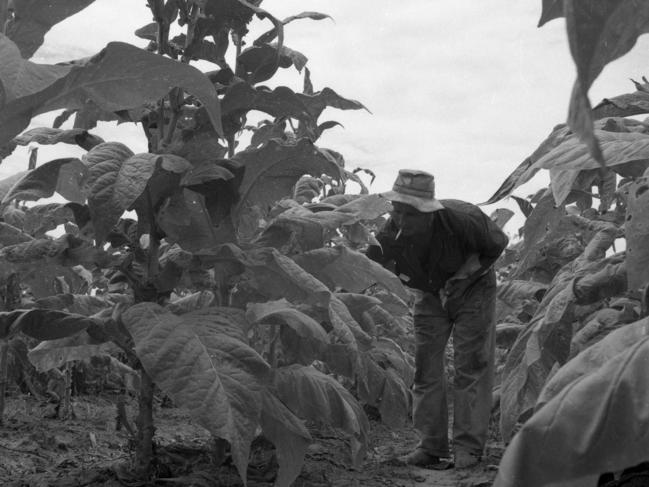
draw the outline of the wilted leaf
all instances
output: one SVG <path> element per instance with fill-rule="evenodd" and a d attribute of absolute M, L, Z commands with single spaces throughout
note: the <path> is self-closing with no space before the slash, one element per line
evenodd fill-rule
<path fill-rule="evenodd" d="M 253 303 L 248 305 L 246 313 L 248 320 L 252 323 L 287 325 L 297 333 L 300 337 L 316 340 L 327 344 L 329 340 L 326 332 L 318 322 L 309 316 L 292 307 L 290 303 L 285 300 L 262 303 Z"/>
<path fill-rule="evenodd" d="M 106 354 L 110 350 L 116 347 L 108 342 L 101 342 L 93 338 L 85 332 L 81 332 L 70 337 L 44 341 L 39 344 L 28 353 L 29 360 L 38 370 L 44 372 L 62 366 L 68 362 L 88 359 Z"/>
<path fill-rule="evenodd" d="M 640 114 L 649 113 L 649 93 L 640 89 L 634 92 L 604 99 L 596 106 L 593 109 L 593 118 L 598 119 L 606 117 L 628 117 Z"/>
<path fill-rule="evenodd" d="M 361 253 L 344 247 L 318 249 L 295 256 L 294 259 L 298 264 L 332 289 L 341 288 L 349 292 L 359 293 L 375 284 L 379 284 L 403 299 L 407 300 L 407 293 L 399 279 L 390 272 Z"/>
<path fill-rule="evenodd" d="M 160 388 L 170 395 L 178 406 L 186 408 L 196 422 L 210 431 L 214 436 L 225 439 L 230 443 L 234 462 L 241 476 L 245 481 L 250 445 L 260 418 L 262 405 L 261 386 L 259 379 L 247 365 L 253 362 L 256 367 L 264 364 L 263 359 L 243 342 L 231 336 L 229 330 L 233 325 L 223 320 L 223 314 L 203 310 L 178 317 L 160 306 L 150 303 L 142 303 L 129 308 L 123 315 L 123 321 L 135 341 L 135 350 L 146 371 Z"/>
<path fill-rule="evenodd" d="M 263 433 L 275 445 L 279 467 L 275 485 L 279 487 L 290 487 L 301 471 L 307 447 L 311 440 L 311 436 L 301 420 L 296 417 L 274 394 L 265 389 L 262 393 L 263 404 L 260 423 Z"/>
<path fill-rule="evenodd" d="M 170 310 L 173 314 L 181 315 L 189 312 L 208 307 L 213 304 L 214 298 L 215 298 L 214 293 L 208 290 L 205 290 L 190 294 L 171 302 L 166 305 L 166 308 Z"/>
<path fill-rule="evenodd" d="M 22 224 L 23 230 L 34 237 L 39 238 L 44 236 L 46 232 L 56 229 L 60 225 L 75 221 L 73 210 L 65 204 L 57 203 L 46 204 L 30 207 L 25 210 Z"/>
<path fill-rule="evenodd" d="M 577 0 L 564 0 L 564 8 L 570 48 L 577 70 L 577 79 L 574 85 L 569 106 L 568 123 L 571 128 L 588 147 L 590 153 L 597 163 L 603 166 L 607 160 L 602 154 L 593 130 L 593 117 L 588 96 L 588 92 L 592 84 L 607 64 L 627 53 L 636 43 L 638 36 L 649 30 L 649 5 L 645 2 L 634 0 L 619 2 L 612 2 L 605 0 L 597 0 L 585 3 Z"/>
<path fill-rule="evenodd" d="M 645 177 L 630 184 L 627 189 L 627 211 L 625 227 L 625 232 L 627 244 L 627 262 L 626 266 L 629 289 L 637 289 L 645 285 L 649 280 L 649 247 L 646 242 L 649 237 L 649 179 Z"/>
<path fill-rule="evenodd" d="M 313 12 L 305 11 L 307 12 L 302 12 L 296 15 L 289 16 L 281 21 L 283 25 L 285 25 L 295 20 L 308 18 L 314 20 L 322 20 L 327 18 L 331 18 L 329 15 L 317 12 Z M 271 42 L 277 35 L 278 31 L 276 27 L 259 36 L 254 42 L 255 45 L 263 44 Z"/>
<path fill-rule="evenodd" d="M 22 57 L 30 58 L 43 43 L 45 34 L 56 24 L 75 14 L 90 5 L 95 0 L 51 0 L 44 2 L 37 0 L 15 0 L 12 4 L 14 11 L 15 18 L 6 23 L 4 32 L 20 49 Z"/>
<path fill-rule="evenodd" d="M 51 145 L 59 143 L 75 144 L 88 151 L 97 145 L 104 142 L 100 137 L 89 133 L 85 130 L 76 128 L 67 130 L 45 127 L 39 127 L 27 131 L 13 139 L 20 146 L 26 146 L 32 143 L 37 143 L 41 145 Z"/>
<path fill-rule="evenodd" d="M 585 324 L 573 335 L 570 346 L 570 359 L 573 358 L 587 348 L 593 345 L 605 337 L 613 331 L 637 319 L 638 315 L 629 306 L 625 306 L 620 309 L 609 307 L 601 309 L 597 311 L 587 319 Z M 540 395 L 539 401 L 543 400 L 543 390 Z M 550 378 L 550 382 L 556 373 Z"/>
<path fill-rule="evenodd" d="M 609 360 L 591 374 L 573 382 L 532 416 L 510 443 L 500 464 L 494 487 L 515 487 L 523 485 L 533 487 L 552 485 L 595 485 L 602 472 L 616 472 L 646 461 L 646 453 L 649 443 L 647 436 L 637 432 L 647 430 L 649 390 L 646 378 L 646 365 L 649 360 L 649 340 L 644 336 L 630 347 Z"/>
<path fill-rule="evenodd" d="M 81 161 L 75 158 L 64 158 L 50 161 L 24 174 L 12 187 L 2 200 L 2 204 L 6 204 L 16 199 L 32 201 L 52 196 L 55 191 L 71 201 L 83 202 L 79 188 L 86 169 Z"/>
<path fill-rule="evenodd" d="M 67 337 L 75 334 L 97 322 L 96 319 L 76 314 L 44 309 L 33 309 L 31 310 L 19 310 L 0 313 L 0 338 L 5 339 L 9 338 L 19 332 L 21 332 L 33 338 L 40 340 L 52 340 Z"/>
<path fill-rule="evenodd" d="M 294 365 L 278 369 L 275 373 L 274 383 L 278 391 L 278 397 L 300 418 L 326 423 L 334 427 L 342 429 L 352 436 L 352 461 L 355 466 L 359 466 L 363 459 L 369 428 L 369 423 L 361 406 L 347 390 L 333 378 L 322 373 L 314 368 Z"/>
<path fill-rule="evenodd" d="M 80 63 L 58 66 L 38 65 L 22 59 L 15 45 L 6 38 L 0 36 L 0 80 L 7 94 L 5 103 L 0 112 L 0 146 L 23 130 L 33 116 L 60 108 L 83 109 L 90 99 L 100 108 L 111 112 L 136 108 L 148 102 L 155 102 L 168 93 L 171 88 L 180 87 L 189 92 L 202 102 L 216 131 L 222 133 L 219 102 L 215 88 L 204 74 L 195 68 L 121 42 L 111 42 L 98 54 Z"/>

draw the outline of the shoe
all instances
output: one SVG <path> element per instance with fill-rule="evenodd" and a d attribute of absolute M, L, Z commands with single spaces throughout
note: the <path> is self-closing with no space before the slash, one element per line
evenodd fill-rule
<path fill-rule="evenodd" d="M 417 448 L 405 457 L 406 464 L 412 465 L 425 468 L 430 468 L 438 470 L 444 470 L 451 467 L 450 461 L 431 454 L 421 448 Z"/>
<path fill-rule="evenodd" d="M 481 456 L 473 454 L 464 450 L 458 450 L 455 455 L 455 459 L 454 463 L 456 469 L 466 469 L 474 467 L 478 465 L 481 460 Z"/>

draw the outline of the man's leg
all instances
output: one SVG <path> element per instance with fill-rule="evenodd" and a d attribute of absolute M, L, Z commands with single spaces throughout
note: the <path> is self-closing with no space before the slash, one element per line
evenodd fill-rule
<path fill-rule="evenodd" d="M 483 453 L 487 438 L 492 402 L 492 393 L 494 377 L 495 331 L 495 307 L 496 289 L 495 276 L 491 273 L 484 276 L 474 285 L 458 308 L 454 313 L 455 324 L 453 336 L 455 375 L 454 388 L 454 418 L 453 427 L 454 449 L 456 453 L 456 464 L 465 463 L 473 457 L 473 464 Z M 458 452 L 465 457 L 463 462 L 458 460 Z"/>
<path fill-rule="evenodd" d="M 447 385 L 445 373 L 445 347 L 451 332 L 452 326 L 438 296 L 431 293 L 422 293 L 415 302 L 414 311 L 414 323 L 416 347 L 415 362 L 416 367 L 413 390 L 413 423 L 420 436 L 420 443 L 418 447 L 431 455 L 439 457 L 449 457 L 448 432 Z"/>

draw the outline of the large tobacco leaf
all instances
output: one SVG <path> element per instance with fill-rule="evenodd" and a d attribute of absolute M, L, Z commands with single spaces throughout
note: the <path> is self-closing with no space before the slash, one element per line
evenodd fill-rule
<path fill-rule="evenodd" d="M 175 87 L 180 87 L 192 94 L 203 104 L 216 131 L 221 133 L 220 108 L 216 90 L 205 75 L 194 67 L 174 61 L 125 43 L 111 42 L 101 52 L 89 59 L 66 65 L 57 66 L 39 65 L 22 59 L 15 44 L 5 37 L 0 36 L 0 79 L 5 96 L 0 105 L 0 146 L 5 144 L 24 129 L 35 115 L 62 108 L 73 109 L 83 109 L 90 100 L 101 109 L 112 112 L 136 108 L 148 103 L 157 101 Z"/>
<path fill-rule="evenodd" d="M 369 259 L 362 253 L 349 249 L 343 246 L 331 247 L 314 250 L 295 256 L 294 259 L 301 267 L 327 285 L 330 289 L 341 288 L 350 292 L 359 293 L 375 284 L 379 284 L 402 299 L 407 300 L 407 292 L 398 278 L 381 266 Z"/>
<path fill-rule="evenodd" d="M 325 152 L 315 146 L 308 139 L 302 138 L 293 145 L 286 144 L 274 139 L 269 141 L 259 149 L 246 150 L 237 154 L 235 158 L 246 169 L 239 189 L 240 201 L 234 209 L 235 221 L 247 213 L 254 207 L 258 207 L 262 212 L 266 212 L 275 202 L 290 194 L 295 183 L 305 174 L 310 174 L 314 176 L 325 174 L 337 181 L 341 181 L 343 177 L 343 168 Z"/>
<path fill-rule="evenodd" d="M 351 435 L 352 460 L 355 466 L 360 466 L 364 455 L 369 429 L 369 422 L 362 408 L 350 392 L 346 389 L 332 377 L 324 374 L 312 367 L 306 367 L 298 365 L 293 365 L 275 370 L 273 383 L 277 389 L 279 398 L 299 417 L 304 419 L 326 423 L 334 427 L 342 429 Z"/>
<path fill-rule="evenodd" d="M 594 159 L 603 166 L 607 161 L 602 153 L 597 139 L 593 131 L 593 116 L 588 95 L 588 90 L 607 64 L 628 52 L 636 43 L 638 36 L 649 31 L 649 4 L 640 0 L 629 0 L 621 2 L 613 2 L 606 0 L 595 0 L 588 2 L 576 0 L 564 0 L 564 7 L 570 50 L 577 69 L 577 77 L 571 95 L 568 118 L 568 124 L 586 146 Z"/>
<path fill-rule="evenodd" d="M 105 356 L 108 352 L 114 350 L 116 347 L 108 342 L 97 340 L 85 332 L 81 332 L 69 337 L 44 341 L 29 351 L 28 356 L 31 363 L 39 370 L 44 372 L 63 365 L 71 361 L 86 360 L 95 357 Z"/>
<path fill-rule="evenodd" d="M 82 180 L 86 173 L 86 169 L 81 161 L 75 158 L 63 158 L 50 161 L 22 174 L 9 190 L 2 199 L 2 204 L 6 204 L 14 200 L 24 200 L 33 201 L 43 198 L 47 198 L 57 192 L 70 201 L 83 203 L 85 199 L 79 189 Z"/>
<path fill-rule="evenodd" d="M 251 323 L 283 325 L 287 326 L 296 332 L 296 334 L 302 338 L 318 341 L 325 344 L 329 341 L 327 334 L 320 324 L 314 319 L 306 314 L 295 308 L 287 300 L 280 300 L 263 303 L 253 303 L 248 305 L 246 313 L 247 318 Z"/>
<path fill-rule="evenodd" d="M 573 358 L 560 368 L 548 381 L 541 392 L 536 405 L 537 409 L 550 401 L 572 383 L 599 370 L 605 363 L 627 350 L 647 336 L 649 328 L 649 318 L 645 318 L 630 324 L 623 325 L 610 333 L 598 342 L 587 348 Z"/>
<path fill-rule="evenodd" d="M 19 47 L 22 58 L 30 58 L 43 43 L 45 34 L 56 24 L 75 14 L 90 5 L 95 0 L 49 0 L 45 2 L 38 0 L 14 0 L 13 5 L 15 18 L 6 23 L 4 33 Z"/>
<path fill-rule="evenodd" d="M 539 160 L 567 139 L 570 135 L 570 129 L 564 124 L 560 124 L 554 128 L 550 135 L 545 139 L 533 153 L 522 162 L 518 166 L 505 180 L 492 196 L 483 204 L 493 204 L 503 199 L 511 194 L 515 189 L 528 181 L 537 173 L 539 169 L 536 164 Z"/>
<path fill-rule="evenodd" d="M 243 334 L 239 322 L 242 313 L 226 309 L 210 308 L 178 316 L 156 304 L 150 303 L 140 303 L 128 309 L 123 315 L 123 322 L 135 340 L 135 351 L 146 371 L 160 388 L 170 395 L 176 404 L 187 409 L 196 422 L 206 428 L 215 436 L 227 440 L 231 445 L 234 462 L 242 478 L 245 479 L 250 445 L 260 420 L 262 405 L 262 382 L 269 369 L 264 360 L 242 340 Z"/>
<path fill-rule="evenodd" d="M 541 408 L 525 423 L 509 445 L 501 461 L 494 487 L 512 487 L 519 486 L 540 487 L 549 485 L 586 487 L 596 485 L 601 473 L 619 471 L 646 461 L 646 452 L 649 447 L 649 437 L 644 433 L 648 427 L 649 386 L 646 377 L 646 365 L 649 361 L 649 340 L 645 333 L 643 337 L 605 362 L 590 374 L 573 381 Z"/>

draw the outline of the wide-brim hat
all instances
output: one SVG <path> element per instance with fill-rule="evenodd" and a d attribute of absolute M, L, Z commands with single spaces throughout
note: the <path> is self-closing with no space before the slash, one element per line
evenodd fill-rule
<path fill-rule="evenodd" d="M 412 206 L 421 212 L 427 213 L 436 211 L 444 208 L 442 204 L 435 198 L 435 193 L 434 176 L 424 171 L 407 169 L 402 169 L 399 172 L 391 191 L 386 192 L 381 194 L 387 199 L 393 202 L 400 202 Z"/>

